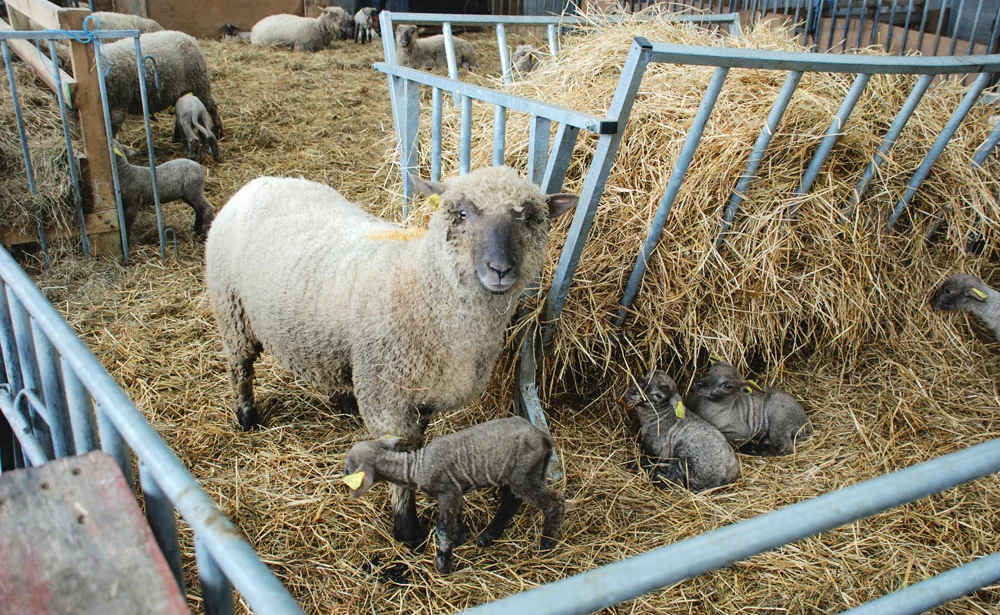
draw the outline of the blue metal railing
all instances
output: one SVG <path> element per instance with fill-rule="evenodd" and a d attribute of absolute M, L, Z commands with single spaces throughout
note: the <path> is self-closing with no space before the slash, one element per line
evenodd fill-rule
<path fill-rule="evenodd" d="M 130 484 L 135 489 L 132 455 L 137 457 L 148 522 L 183 592 L 184 584 L 175 518 L 175 509 L 194 532 L 197 564 L 202 584 L 202 598 L 206 614 L 232 615 L 233 611 L 232 588 L 236 588 L 255 612 L 266 614 L 299 614 L 303 612 L 211 498 L 204 491 L 117 384 L 6 251 L 0 248 L 0 368 L 0 455 L 4 471 L 28 465 L 38 465 L 57 457 L 88 452 L 99 447 L 117 460 Z"/>

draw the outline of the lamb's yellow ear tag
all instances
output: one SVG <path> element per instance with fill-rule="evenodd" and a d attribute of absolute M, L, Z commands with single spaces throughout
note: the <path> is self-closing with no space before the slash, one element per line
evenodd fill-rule
<path fill-rule="evenodd" d="M 989 297 L 987 294 L 978 288 L 972 287 L 970 290 L 974 296 L 981 300 L 985 300 Z"/>
<path fill-rule="evenodd" d="M 752 392 L 752 390 L 762 390 L 760 386 L 754 381 L 748 379 L 747 382 L 749 386 L 748 388 L 749 388 L 748 392 Z"/>
<path fill-rule="evenodd" d="M 361 487 L 365 474 L 363 471 L 361 471 L 342 477 L 342 482 L 344 483 L 353 490 L 357 490 Z"/>
<path fill-rule="evenodd" d="M 119 156 L 124 156 L 124 155 L 117 147 L 113 149 L 114 153 L 115 154 Z"/>
<path fill-rule="evenodd" d="M 710 364 L 713 364 L 723 360 L 720 357 L 714 353 L 709 354 L 709 360 Z"/>
<path fill-rule="evenodd" d="M 440 196 L 436 194 L 428 197 L 428 203 L 433 209 L 437 210 L 440 206 L 442 200 Z"/>
<path fill-rule="evenodd" d="M 685 419 L 685 408 L 682 401 L 678 399 L 675 409 L 675 416 L 680 419 Z"/>
<path fill-rule="evenodd" d="M 748 384 L 743 389 L 744 392 L 748 394 L 752 393 L 753 392 L 753 388 Z"/>

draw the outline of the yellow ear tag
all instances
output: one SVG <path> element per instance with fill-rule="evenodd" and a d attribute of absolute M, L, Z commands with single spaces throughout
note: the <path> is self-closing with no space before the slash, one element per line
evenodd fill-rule
<path fill-rule="evenodd" d="M 124 156 L 124 154 L 117 148 L 113 148 L 114 154 L 121 156 Z"/>
<path fill-rule="evenodd" d="M 439 208 L 441 203 L 441 199 L 440 195 L 435 194 L 428 198 L 428 204 L 435 210 Z"/>
<path fill-rule="evenodd" d="M 685 408 L 682 401 L 679 399 L 675 408 L 675 416 L 680 419 L 685 419 Z"/>
<path fill-rule="evenodd" d="M 749 385 L 748 385 L 744 387 L 743 390 L 745 393 L 749 394 L 753 392 L 753 388 Z"/>
<path fill-rule="evenodd" d="M 349 486 L 353 490 L 357 490 L 361 487 L 365 474 L 363 471 L 361 471 L 342 477 L 342 482 Z"/>
<path fill-rule="evenodd" d="M 713 364 L 723 360 L 723 359 L 714 353 L 711 353 L 709 357 L 709 361 L 712 365 Z"/>
<path fill-rule="evenodd" d="M 973 287 L 969 290 L 978 298 L 982 300 L 986 300 L 989 296 L 987 294 L 978 288 Z"/>
<path fill-rule="evenodd" d="M 747 380 L 749 387 L 747 388 L 749 388 L 748 392 L 751 392 L 753 390 L 762 390 L 760 386 L 754 381 L 749 379 Z"/>

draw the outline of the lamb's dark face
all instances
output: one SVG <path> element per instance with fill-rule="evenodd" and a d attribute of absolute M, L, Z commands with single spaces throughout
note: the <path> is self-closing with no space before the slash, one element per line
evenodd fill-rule
<path fill-rule="evenodd" d="M 964 309 L 972 302 L 977 302 L 981 303 L 986 301 L 987 296 L 984 290 L 985 284 L 977 277 L 965 274 L 953 274 L 934 292 L 930 300 L 930 304 L 934 309 L 950 311 Z"/>
<path fill-rule="evenodd" d="M 747 382 L 731 364 L 720 361 L 711 367 L 708 372 L 694 383 L 694 392 L 713 401 L 719 401 L 731 395 L 742 391 L 748 386 Z"/>
<path fill-rule="evenodd" d="M 647 376 L 640 379 L 637 384 L 630 386 L 626 393 L 626 403 L 631 408 L 644 403 L 652 404 L 656 408 L 674 408 L 681 399 L 675 381 L 663 371 L 655 370 Z"/>
<path fill-rule="evenodd" d="M 378 479 L 376 471 L 376 462 L 380 455 L 393 450 L 398 442 L 398 438 L 384 437 L 380 439 L 356 443 L 350 450 L 345 460 L 345 466 L 343 482 L 351 488 L 351 497 L 355 498 L 360 496 L 372 488 Z"/>
<path fill-rule="evenodd" d="M 397 28 L 397 42 L 400 47 L 408 47 L 416 33 L 417 28 L 414 26 L 401 26 Z"/>

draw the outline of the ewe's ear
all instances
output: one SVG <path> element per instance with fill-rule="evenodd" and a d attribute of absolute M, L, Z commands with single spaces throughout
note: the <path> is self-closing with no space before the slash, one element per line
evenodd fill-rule
<path fill-rule="evenodd" d="M 577 204 L 579 200 L 579 195 L 564 193 L 546 195 L 549 208 L 549 216 L 551 220 L 564 214 L 574 208 Z"/>
<path fill-rule="evenodd" d="M 410 175 L 416 189 L 425 196 L 442 195 L 446 188 L 445 183 L 427 181 L 418 176 Z"/>

